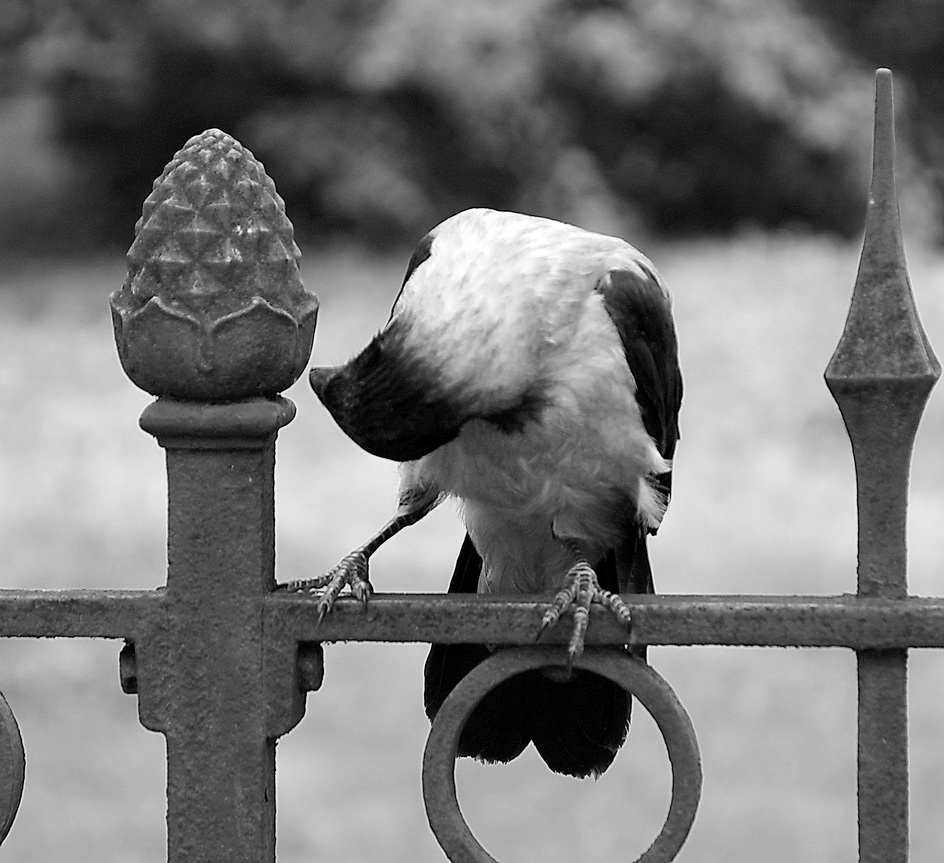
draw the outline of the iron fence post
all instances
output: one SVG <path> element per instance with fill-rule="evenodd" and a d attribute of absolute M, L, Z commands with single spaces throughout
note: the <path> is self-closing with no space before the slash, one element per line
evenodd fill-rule
<path fill-rule="evenodd" d="M 850 311 L 842 337 L 826 371 L 826 381 L 839 406 L 852 443 L 857 483 L 858 533 L 857 594 L 864 599 L 904 600 L 907 596 L 906 517 L 910 463 L 915 435 L 928 397 L 941 369 L 921 326 L 909 280 L 902 239 L 894 168 L 895 146 L 891 72 L 883 68 L 877 72 L 872 179 L 864 243 Z M 907 720 L 907 649 L 857 651 L 858 689 L 858 790 L 860 863 L 907 863 L 909 852 L 908 729 Z"/>
<path fill-rule="evenodd" d="M 266 613 L 266 598 L 274 589 L 274 450 L 277 431 L 294 417 L 294 404 L 276 395 L 297 379 L 311 354 L 318 300 L 303 288 L 298 271 L 299 252 L 282 201 L 258 160 L 233 138 L 215 129 L 192 138 L 167 166 L 145 202 L 128 257 L 128 278 L 110 299 L 119 358 L 131 381 L 159 398 L 142 413 L 141 424 L 166 451 L 168 486 L 168 578 L 159 611 L 142 622 L 123 658 L 123 686 L 138 693 L 141 723 L 166 735 L 168 863 L 275 863 L 275 740 L 301 719 L 305 689 L 318 685 L 318 674 L 298 675 L 299 642 Z M 321 655 L 308 650 L 305 667 Z"/>
<path fill-rule="evenodd" d="M 286 400 L 254 400 L 228 405 L 192 404 L 161 399 L 145 410 L 140 424 L 166 449 L 168 484 L 168 567 L 164 611 L 158 631 L 139 639 L 135 650 L 141 722 L 166 736 L 168 860 L 174 863 L 262 863 L 275 860 L 275 737 L 270 734 L 263 600 L 274 587 L 274 446 L 277 429 L 292 418 L 295 406 Z M 294 721 L 301 717 L 302 695 L 298 693 Z"/>

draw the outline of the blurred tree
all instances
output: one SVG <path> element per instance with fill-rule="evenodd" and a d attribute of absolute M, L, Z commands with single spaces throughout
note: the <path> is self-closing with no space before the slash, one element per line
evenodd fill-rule
<path fill-rule="evenodd" d="M 863 59 L 868 65 L 891 67 L 900 81 L 896 87 L 897 101 L 906 108 L 897 112 L 900 122 L 932 188 L 938 209 L 936 231 L 937 239 L 941 240 L 940 206 L 944 198 L 944 45 L 944 4 L 937 0 L 802 0 L 804 8 L 827 23 L 829 32 L 836 43 L 849 53 Z"/>
<path fill-rule="evenodd" d="M 859 231 L 862 209 L 870 109 L 862 71 L 836 50 L 813 21 L 798 13 L 791 2 L 744 0 L 695 0 L 674 4 L 641 0 L 626 5 L 577 3 L 558 29 L 552 80 L 578 119 L 579 136 L 598 158 L 612 187 L 630 200 L 645 202 L 647 216 L 658 228 L 670 230 L 724 230 L 746 222 L 768 227 L 799 223 L 849 236 Z"/>
<path fill-rule="evenodd" d="M 92 165 L 101 194 L 112 205 L 113 229 L 125 242 L 152 180 L 189 136 L 215 125 L 235 135 L 264 161 L 300 230 L 352 233 L 377 244 L 414 238 L 440 219 L 466 206 L 483 205 L 541 213 L 615 231 L 628 219 L 661 231 L 727 231 L 746 223 L 768 227 L 797 224 L 850 236 L 861 226 L 868 155 L 869 77 L 827 38 L 822 24 L 785 0 L 378 0 L 75 0 L 31 31 L 25 54 L 56 100 L 59 139 L 83 164 Z"/>

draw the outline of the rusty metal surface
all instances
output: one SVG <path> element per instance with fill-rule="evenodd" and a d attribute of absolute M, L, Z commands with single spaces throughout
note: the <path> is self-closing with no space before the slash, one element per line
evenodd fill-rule
<path fill-rule="evenodd" d="M 158 613 L 163 602 L 163 591 L 129 590 L 0 590 L 0 637 L 70 637 L 133 638 L 144 623 Z"/>
<path fill-rule="evenodd" d="M 858 772 L 857 776 L 859 852 L 860 863 L 907 863 L 909 856 L 909 787 L 907 681 L 907 650 L 860 651 L 857 658 L 858 708 Z"/>
<path fill-rule="evenodd" d="M 942 370 L 921 325 L 910 284 L 903 247 L 895 173 L 894 111 L 891 72 L 882 68 L 876 75 L 873 169 L 866 228 L 860 264 L 845 330 L 826 371 L 826 381 L 838 404 L 852 444 L 856 471 L 858 518 L 858 596 L 899 600 L 907 596 L 906 518 L 910 464 L 914 438 L 928 397 Z M 909 813 L 907 701 L 907 655 L 905 642 L 898 650 L 860 651 L 858 655 L 858 788 L 859 854 L 861 863 L 907 863 Z"/>
<path fill-rule="evenodd" d="M 490 690 L 512 676 L 537 668 L 574 666 L 607 677 L 631 692 L 653 717 L 665 741 L 672 772 L 672 789 L 669 810 L 660 833 L 636 863 L 668 863 L 676 858 L 690 831 L 697 812 L 702 786 L 701 758 L 696 736 L 689 716 L 668 683 L 644 661 L 611 651 L 587 651 L 573 661 L 565 649 L 553 650 L 532 647 L 500 650 L 480 664 L 455 687 L 441 707 L 432 726 L 423 758 L 423 793 L 430 827 L 452 863 L 496 863 L 493 857 L 479 844 L 462 815 L 456 795 L 455 772 L 456 749 L 463 726 L 477 704 Z"/>
<path fill-rule="evenodd" d="M 229 401 L 256 396 L 272 396 L 292 385 L 304 369 L 312 348 L 318 309 L 318 299 L 303 288 L 298 269 L 299 250 L 293 240 L 293 228 L 274 185 L 252 153 L 227 134 L 213 128 L 190 139 L 165 168 L 145 202 L 128 255 L 128 276 L 123 286 L 112 295 L 110 304 L 119 358 L 126 373 L 140 387 L 157 396 L 210 401 Z"/>
<path fill-rule="evenodd" d="M 638 643 L 657 645 L 728 645 L 788 647 L 842 647 L 861 649 L 900 647 L 944 647 L 944 598 L 910 598 L 892 603 L 849 596 L 693 596 L 664 594 L 647 596 L 625 595 L 635 622 L 630 637 L 613 616 L 594 609 L 587 637 L 587 645 Z M 449 643 L 480 641 L 497 644 L 533 644 L 548 602 L 548 597 L 521 598 L 424 594 L 374 594 L 365 613 L 360 603 L 348 598 L 339 599 L 330 615 L 318 626 L 314 599 L 300 595 L 279 593 L 266 600 L 267 614 L 285 619 L 297 639 L 316 641 L 417 641 Z M 543 636 L 542 644 L 565 644 L 568 638 L 566 622 Z"/>
<path fill-rule="evenodd" d="M 264 615 L 264 600 L 274 588 L 274 453 L 277 431 L 294 417 L 294 404 L 276 395 L 297 379 L 309 359 L 319 303 L 301 284 L 292 227 L 273 183 L 250 152 L 218 129 L 193 137 L 165 168 L 146 201 L 128 257 L 128 278 L 110 298 L 116 343 L 122 366 L 134 383 L 160 398 L 143 412 L 140 423 L 166 451 L 168 486 L 168 560 L 166 588 L 157 606 L 135 621 L 119 662 L 122 687 L 137 694 L 140 722 L 167 738 L 167 859 L 174 863 L 268 863 L 275 861 L 275 740 L 301 720 L 307 690 L 318 685 L 318 648 L 301 649 L 279 620 Z"/>
<path fill-rule="evenodd" d="M 171 442 L 178 449 L 185 446 L 189 449 L 226 448 L 232 449 L 257 448 L 271 436 L 273 428 L 280 428 L 292 420 L 296 413 L 295 403 L 280 397 L 265 399 L 255 399 L 229 403 L 186 402 L 168 398 L 161 398 L 147 406 L 138 421 L 143 430 L 153 435 L 161 446 Z"/>
<path fill-rule="evenodd" d="M 891 73 L 880 69 L 876 76 L 876 98 L 872 177 L 865 238 L 849 314 L 840 340 L 824 377 L 840 409 L 853 446 L 858 494 L 858 588 L 861 595 L 903 598 L 907 593 L 905 533 L 908 481 L 913 442 L 928 397 L 942 370 L 921 326 L 908 275 L 902 240 L 895 178 L 894 122 Z"/>
<path fill-rule="evenodd" d="M 8 703 L 0 692 L 0 844 L 5 838 L 13 824 L 22 796 L 25 778 L 25 754 L 21 737 L 15 717 Z"/>
<path fill-rule="evenodd" d="M 909 597 L 895 602 L 852 596 L 774 596 L 664 595 L 625 595 L 635 617 L 631 640 L 611 615 L 594 610 L 586 644 L 609 645 L 632 642 L 659 645 L 728 645 L 786 647 L 842 647 L 855 649 L 944 648 L 944 598 Z M 332 614 L 318 627 L 313 599 L 297 594 L 277 593 L 266 595 L 263 605 L 268 627 L 300 642 L 363 641 L 459 643 L 481 639 L 494 644 L 530 644 L 540 626 L 547 598 L 511 598 L 430 594 L 374 594 L 365 615 L 360 603 L 347 598 L 339 599 Z M 0 590 L 0 637 L 89 637 L 133 639 L 139 631 L 151 630 L 163 614 L 165 591 L 34 591 Z M 567 624 L 545 634 L 542 644 L 564 644 Z"/>
<path fill-rule="evenodd" d="M 304 711 L 304 695 L 296 674 L 297 641 L 278 637 L 277 620 L 267 627 L 262 603 L 274 586 L 274 443 L 276 432 L 294 413 L 286 402 L 276 411 L 271 400 L 260 399 L 216 407 L 213 426 L 201 433 L 205 405 L 171 401 L 161 406 L 160 440 L 167 452 L 168 492 L 168 574 L 160 616 L 154 615 L 134 638 L 134 670 L 141 723 L 166 736 L 168 767 L 168 859 L 174 863 L 257 863 L 274 860 L 274 753 L 276 736 L 292 728 Z M 252 433 L 234 441 L 248 426 Z M 267 422 L 268 435 L 257 433 Z"/>

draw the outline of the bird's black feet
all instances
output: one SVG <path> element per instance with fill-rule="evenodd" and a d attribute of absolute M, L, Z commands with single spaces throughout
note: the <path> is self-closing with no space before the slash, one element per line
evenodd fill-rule
<path fill-rule="evenodd" d="M 537 638 L 540 639 L 546 630 L 558 622 L 562 614 L 572 607 L 574 608 L 574 625 L 568 649 L 571 661 L 583 653 L 585 636 L 589 620 L 590 610 L 592 603 L 598 603 L 609 609 L 628 630 L 631 624 L 631 612 L 619 595 L 601 588 L 595 571 L 582 556 L 567 573 L 563 586 L 557 594 L 545 614 Z"/>
<path fill-rule="evenodd" d="M 318 603 L 318 618 L 319 624 L 331 609 L 344 587 L 349 586 L 353 597 L 361 601 L 365 608 L 373 589 L 368 578 L 368 556 L 361 548 L 346 556 L 330 570 L 323 575 L 313 579 L 288 582 L 284 586 L 285 590 L 314 593 L 322 590 Z"/>

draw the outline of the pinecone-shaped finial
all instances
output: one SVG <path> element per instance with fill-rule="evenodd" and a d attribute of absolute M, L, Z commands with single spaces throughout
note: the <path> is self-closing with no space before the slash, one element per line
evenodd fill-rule
<path fill-rule="evenodd" d="M 312 347 L 318 307 L 317 298 L 302 287 L 297 264 L 300 253 L 293 239 L 293 229 L 274 184 L 252 153 L 227 134 L 213 128 L 191 139 L 165 168 L 143 206 L 134 241 L 128 253 L 128 275 L 123 286 L 111 296 L 111 309 L 121 365 L 135 384 L 153 394 L 187 400 L 230 401 L 255 396 L 272 396 L 291 385 L 303 371 Z"/>

